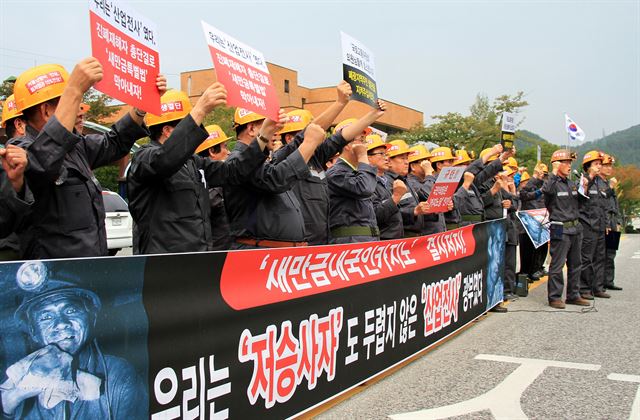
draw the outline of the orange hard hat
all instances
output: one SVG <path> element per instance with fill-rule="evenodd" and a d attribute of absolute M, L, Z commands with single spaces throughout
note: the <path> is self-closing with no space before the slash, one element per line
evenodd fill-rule
<path fill-rule="evenodd" d="M 552 155 L 551 160 L 552 163 L 558 161 L 559 161 L 572 160 L 570 161 L 576 160 L 576 154 L 566 149 L 560 149 L 555 151 Z"/>
<path fill-rule="evenodd" d="M 148 127 L 149 127 L 177 120 L 181 120 L 189 114 L 192 108 L 188 95 L 182 91 L 173 89 L 165 92 L 161 98 L 161 106 L 162 114 L 158 116 L 150 113 L 147 114 L 145 119 Z"/>
<path fill-rule="evenodd" d="M 14 87 L 14 91 L 15 99 L 18 110 L 22 111 L 50 100 L 61 96 L 67 84 L 69 78 L 69 74 L 61 65 L 55 64 L 44 64 L 32 68 L 22 73 L 16 80 Z"/>
<path fill-rule="evenodd" d="M 198 147 L 195 152 L 197 154 L 203 151 L 229 140 L 229 139 L 219 125 L 210 125 L 205 128 L 209 135 Z"/>
<path fill-rule="evenodd" d="M 22 116 L 22 112 L 18 110 L 13 93 L 5 101 L 2 110 L 2 114 L 1 125 L 3 128 L 6 127 L 6 122 L 11 119 Z"/>
<path fill-rule="evenodd" d="M 414 145 L 409 150 L 410 154 L 409 155 L 409 163 L 417 162 L 422 160 L 429 159 L 431 155 L 428 150 L 424 145 Z"/>

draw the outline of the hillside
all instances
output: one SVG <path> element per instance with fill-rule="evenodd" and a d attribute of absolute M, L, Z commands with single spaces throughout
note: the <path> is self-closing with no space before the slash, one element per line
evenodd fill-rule
<path fill-rule="evenodd" d="M 576 148 L 576 152 L 581 156 L 588 151 L 594 149 L 601 150 L 607 153 L 611 154 L 617 158 L 619 163 L 623 165 L 630 164 L 640 167 L 640 124 L 621 131 L 616 132 L 599 139 L 585 143 Z"/>

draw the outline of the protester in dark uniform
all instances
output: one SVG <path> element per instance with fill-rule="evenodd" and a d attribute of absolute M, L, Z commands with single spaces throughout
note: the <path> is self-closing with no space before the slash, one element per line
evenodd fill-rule
<path fill-rule="evenodd" d="M 491 148 L 487 149 L 480 157 L 469 164 L 463 175 L 462 184 L 454 194 L 454 203 L 455 207 L 452 213 L 456 214 L 454 222 L 457 220 L 458 226 L 465 226 L 471 224 L 478 223 L 484 220 L 484 204 L 481 193 L 478 187 L 482 185 L 502 170 L 502 166 L 501 161 L 496 158 L 503 151 L 502 146 L 499 144 Z M 454 166 L 464 165 L 469 163 L 471 159 L 465 150 L 457 150 Z"/>
<path fill-rule="evenodd" d="M 430 220 L 438 221 L 438 214 L 428 214 L 428 207 L 425 202 L 428 196 L 423 193 L 420 197 L 417 191 L 409 184 L 406 178 L 409 170 L 409 156 L 410 150 L 407 144 L 402 140 L 395 140 L 388 143 L 392 146 L 387 151 L 387 157 L 389 160 L 389 170 L 385 173 L 388 183 L 392 184 L 397 180 L 402 181 L 407 187 L 407 191 L 400 200 L 399 206 L 402 217 L 405 237 L 412 237 L 424 235 L 426 230 L 424 218 L 429 216 Z"/>
<path fill-rule="evenodd" d="M 618 182 L 616 178 L 612 177 L 613 169 L 613 165 L 615 162 L 615 157 L 605 154 L 603 160 L 601 172 L 600 176 L 608 183 L 609 187 L 607 194 L 607 234 L 611 234 L 611 232 L 621 232 L 621 228 L 622 222 L 616 193 L 616 189 Z M 622 290 L 622 287 L 615 285 L 615 259 L 617 251 L 607 246 L 605 252 L 605 263 L 604 272 L 605 288 L 609 290 Z"/>
<path fill-rule="evenodd" d="M 213 187 L 209 186 L 208 191 L 210 204 L 211 246 L 211 250 L 226 250 L 230 248 L 230 227 L 224 203 L 224 195 L 222 186 Z M 218 125 L 210 125 L 205 128 L 209 135 L 205 141 L 194 152 L 203 158 L 209 158 L 214 161 L 225 161 L 230 152 L 227 147 L 227 142 L 229 139 L 223 131 Z"/>
<path fill-rule="evenodd" d="M 542 275 L 542 267 L 548 251 L 548 242 L 537 248 L 536 248 L 523 227 L 520 225 L 521 230 L 519 244 L 520 242 L 520 273 L 526 274 L 530 282 L 539 280 Z M 539 164 L 535 167 L 533 177 L 529 177 L 529 173 L 525 172 L 521 176 L 519 188 L 519 195 L 522 199 L 521 211 L 545 208 L 544 199 L 541 195 L 537 198 L 527 199 L 526 195 L 542 188 L 544 181 L 544 172 L 547 166 L 543 164 Z"/>
<path fill-rule="evenodd" d="M 507 166 L 504 166 L 505 171 L 501 172 L 492 180 L 484 184 L 483 187 L 491 186 L 482 195 L 483 202 L 485 206 L 485 220 L 506 219 L 507 239 L 505 250 L 505 265 L 504 286 L 503 290 L 504 296 L 504 300 L 512 300 L 516 298 L 515 291 L 516 280 L 515 275 L 517 236 L 516 229 L 512 218 L 508 213 L 517 211 L 517 204 L 515 195 L 508 190 L 512 188 L 515 193 L 515 187 L 512 187 L 512 181 L 509 177 L 514 175 L 515 171 Z M 507 308 L 501 305 L 493 308 L 492 311 L 497 312 L 507 312 Z"/>
<path fill-rule="evenodd" d="M 419 202 L 426 202 L 430 194 L 436 178 L 432 176 L 434 172 L 430 162 L 431 155 L 425 146 L 421 145 L 417 145 L 409 148 L 409 172 L 406 178 L 408 184 L 416 194 Z M 420 229 L 420 235 L 428 235 L 443 232 L 443 228 L 444 220 L 443 213 L 426 213 L 422 215 L 423 222 Z M 426 204 L 422 204 L 423 210 L 428 210 Z"/>
<path fill-rule="evenodd" d="M 368 133 L 365 129 L 383 115 L 386 108 L 384 102 L 378 100 L 379 108 L 371 111 L 362 118 L 346 126 L 341 130 L 350 130 L 359 133 L 352 142 L 345 146 L 338 161 L 327 172 L 327 180 L 329 188 L 330 204 L 330 214 L 329 221 L 331 233 L 330 242 L 335 244 L 344 243 L 375 241 L 379 239 L 379 231 L 373 206 L 373 198 L 377 183 L 377 169 L 369 164 L 365 139 Z M 337 132 L 341 124 L 336 127 Z"/>
<path fill-rule="evenodd" d="M 234 162 L 214 161 L 194 154 L 195 150 L 209 135 L 201 125 L 206 115 L 216 107 L 226 104 L 226 90 L 221 83 L 214 83 L 208 87 L 192 109 L 187 94 L 177 90 L 169 90 L 161 99 L 163 112 L 161 116 L 149 115 L 147 121 L 151 131 L 151 142 L 140 148 L 133 158 L 127 178 L 130 211 L 136 226 L 134 233 L 134 253 L 141 254 L 208 251 L 212 247 L 209 197 L 205 182 L 210 186 L 219 186 L 227 182 L 240 182 L 265 160 L 265 143 L 255 142 Z M 262 127 L 271 137 L 277 129 L 275 122 L 270 121 Z"/>
<path fill-rule="evenodd" d="M 255 169 L 245 182 L 233 185 L 224 185 L 225 204 L 231 227 L 232 249 L 238 249 L 306 246 L 304 221 L 298 199 L 291 190 L 295 183 L 310 176 L 308 163 L 317 148 L 324 141 L 324 130 L 316 124 L 310 124 L 304 132 L 304 138 L 300 146 L 283 160 L 267 162 Z M 260 124 L 264 120 L 263 116 L 238 108 L 234 116 L 238 141 L 226 162 L 236 161 L 247 148 L 250 141 L 255 137 L 271 143 L 274 139 L 273 134 L 260 132 Z M 282 110 L 281 117 L 282 129 L 287 117 Z"/>
<path fill-rule="evenodd" d="M 25 136 L 11 142 L 27 149 L 29 162 L 26 173 L 27 183 L 34 196 L 32 220 L 28 235 L 30 244 L 24 249 L 25 258 L 54 258 L 99 256 L 108 254 L 104 221 L 105 214 L 101 188 L 92 171 L 97 168 L 111 163 L 126 155 L 135 141 L 149 134 L 143 124 L 143 112 L 134 108 L 117 122 L 107 134 L 84 136 L 74 133 L 74 127 L 80 115 L 80 106 L 83 94 L 95 83 L 103 79 L 102 66 L 95 58 L 91 57 L 78 62 L 70 76 L 60 65 L 44 65 L 35 67 L 21 74 L 16 81 L 14 94 L 18 108 L 23 112 L 27 125 Z M 157 80 L 159 90 L 165 89 L 166 80 L 160 75 Z"/>
<path fill-rule="evenodd" d="M 590 151 L 583 156 L 583 169 L 588 180 L 588 184 L 585 193 L 590 199 L 581 201 L 579 218 L 583 228 L 582 251 L 582 267 L 580 291 L 582 297 L 590 300 L 594 297 L 605 298 L 610 298 L 609 294 L 605 292 L 604 283 L 605 245 L 605 233 L 607 226 L 607 193 L 609 189 L 608 183 L 599 176 L 603 157 L 602 153 L 598 151 Z"/>
<path fill-rule="evenodd" d="M 318 147 L 308 163 L 310 175 L 293 184 L 292 190 L 299 202 L 305 225 L 305 241 L 312 245 L 327 244 L 329 239 L 329 198 L 326 177 L 326 162 L 343 148 L 353 138 L 345 138 L 343 133 L 336 133 L 328 138 Z M 349 84 L 342 80 L 337 87 L 337 100 L 332 104 L 315 119 L 308 110 L 295 110 L 288 113 L 288 120 L 284 128 L 280 131 L 283 147 L 274 152 L 273 157 L 274 165 L 283 160 L 298 148 L 303 139 L 305 127 L 312 121 L 327 131 L 335 119 L 344 109 L 348 103 L 352 92 Z"/>
<path fill-rule="evenodd" d="M 544 185 L 541 191 L 544 195 L 545 206 L 548 210 L 551 223 L 551 234 L 550 249 L 551 261 L 549 270 L 548 291 L 548 301 L 550 306 L 557 309 L 564 309 L 566 304 L 589 306 L 589 302 L 580 296 L 581 251 L 582 243 L 582 226 L 578 220 L 579 216 L 579 203 L 583 198 L 579 195 L 577 185 L 568 178 L 571 171 L 571 164 L 576 156 L 563 148 L 554 152 L 551 158 L 551 162 L 556 164 L 557 174 L 552 174 Z M 564 287 L 563 268 L 566 262 L 567 268 L 566 301 L 563 303 L 562 296 Z"/>
<path fill-rule="evenodd" d="M 366 137 L 367 149 L 367 154 L 370 165 L 376 168 L 377 172 L 376 177 L 377 182 L 373 197 L 373 205 L 375 213 L 377 225 L 380 231 L 380 239 L 384 240 L 393 239 L 399 239 L 403 238 L 404 234 L 402 218 L 398 204 L 408 189 L 402 180 L 395 180 L 391 184 L 385 174 L 389 167 L 389 163 L 386 153 L 391 145 L 385 143 L 379 135 L 373 134 Z"/>
<path fill-rule="evenodd" d="M 431 153 L 430 161 L 434 172 L 431 178 L 427 177 L 427 184 L 431 184 L 431 189 L 437 178 L 443 168 L 453 166 L 455 158 L 451 149 L 447 147 L 438 147 L 431 150 L 430 155 Z M 457 220 L 454 220 L 454 206 L 453 204 L 447 213 L 439 214 L 439 220 L 437 229 L 439 232 L 443 232 L 448 229 L 446 224 L 448 218 L 452 223 L 449 228 L 453 229 L 458 227 Z"/>
<path fill-rule="evenodd" d="M 0 149 L 0 238 L 4 238 L 16 231 L 20 230 L 31 209 L 31 201 L 25 197 L 26 189 L 24 178 L 24 172 L 27 165 L 27 155 L 25 150 L 16 146 L 9 145 Z M 10 249 L 3 252 L 1 260 L 17 259 L 17 251 Z"/>
<path fill-rule="evenodd" d="M 15 102 L 14 95 L 11 95 L 5 100 L 2 111 L 2 121 L 1 125 L 5 129 L 5 133 L 8 140 L 18 137 L 24 136 L 26 127 L 26 123 L 22 117 L 22 113 L 18 110 Z M 15 232 L 11 232 L 5 237 L 0 235 L 0 261 L 15 260 L 20 259 L 20 248 L 18 236 Z M 11 218 L 9 209 L 5 209 L 7 218 Z M 2 207 L 6 207 L 7 203 L 1 203 Z M 20 214 L 21 219 L 28 215 Z M 0 218 L 4 215 L 0 213 Z M 24 211 L 28 212 L 29 208 Z"/>

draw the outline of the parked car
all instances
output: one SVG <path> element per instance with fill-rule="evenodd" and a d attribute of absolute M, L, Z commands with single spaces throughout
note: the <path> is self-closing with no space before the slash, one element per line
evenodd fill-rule
<path fill-rule="evenodd" d="M 132 246 L 132 227 L 133 221 L 128 209 L 128 205 L 117 193 L 110 191 L 103 191 L 102 194 L 104 202 L 105 212 L 105 225 L 109 255 L 114 255 L 123 248 Z"/>

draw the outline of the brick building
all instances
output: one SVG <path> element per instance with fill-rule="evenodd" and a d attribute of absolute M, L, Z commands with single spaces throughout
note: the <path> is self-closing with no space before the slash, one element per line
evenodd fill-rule
<path fill-rule="evenodd" d="M 280 106 L 287 111 L 298 109 L 308 109 L 314 116 L 318 115 L 336 99 L 336 86 L 316 88 L 303 87 L 298 84 L 298 72 L 294 70 L 271 63 L 267 63 L 271 76 L 279 98 Z M 423 123 L 424 117 L 422 112 L 385 100 L 388 106 L 387 111 L 383 117 L 374 124 L 375 128 L 391 134 L 400 131 L 409 129 L 414 125 Z M 213 68 L 183 72 L 180 76 L 180 89 L 187 93 L 194 104 L 207 87 L 217 79 Z M 368 105 L 352 100 L 334 122 L 335 124 L 344 119 L 351 117 L 361 117 L 371 109 Z"/>

